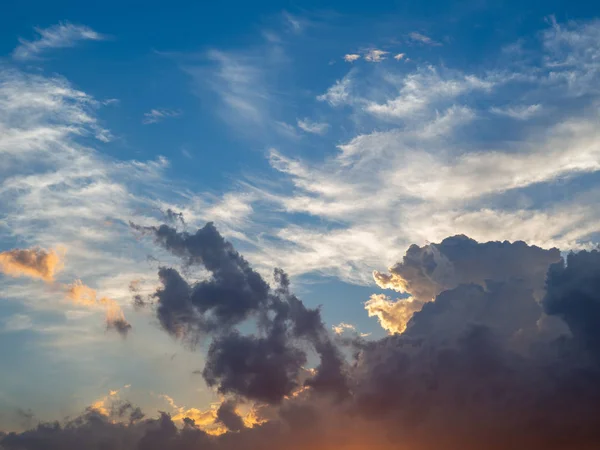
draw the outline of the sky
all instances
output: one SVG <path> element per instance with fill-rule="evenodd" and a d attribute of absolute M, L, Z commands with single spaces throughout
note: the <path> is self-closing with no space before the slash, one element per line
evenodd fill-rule
<path fill-rule="evenodd" d="M 540 403 L 594 414 L 593 405 L 571 398 L 555 405 L 543 395 L 567 396 L 572 373 L 565 368 L 565 385 L 531 389 L 547 367 L 583 367 L 598 375 L 600 339 L 593 330 L 600 319 L 600 261 L 595 250 L 600 243 L 600 8 L 591 2 L 537 1 L 381 2 L 149 2 L 142 6 L 127 2 L 7 2 L 0 17 L 0 359 L 0 449 L 52 448 L 37 424 L 60 421 L 66 440 L 80 426 L 101 449 L 94 423 L 101 422 L 123 441 L 113 448 L 146 448 L 145 437 L 176 427 L 166 438 L 176 450 L 187 448 L 185 431 L 231 437 L 210 445 L 227 447 L 244 434 L 261 449 L 263 435 L 283 420 L 293 431 L 308 426 L 299 410 L 313 404 L 346 411 L 302 444 L 341 442 L 338 434 L 356 419 L 353 408 L 371 412 L 382 431 L 363 419 L 353 424 L 372 448 L 387 448 L 385 421 L 418 416 L 428 425 L 402 436 L 416 448 L 428 448 L 427 430 L 449 431 L 439 420 L 457 404 L 426 392 L 438 415 L 390 407 L 372 384 L 397 392 L 396 382 L 420 391 L 419 364 L 435 365 L 424 357 L 450 347 L 460 358 L 439 369 L 466 380 L 472 375 L 466 360 L 487 361 L 473 340 L 501 347 L 503 367 L 481 389 L 493 388 L 502 370 L 517 374 L 506 392 L 529 393 Z M 457 430 L 475 416 L 515 430 L 493 416 L 508 411 L 482 401 L 489 410 L 466 413 Z M 402 339 L 426 339 L 431 352 L 400 354 Z M 558 343 L 583 356 L 563 361 Z M 600 393 L 581 381 L 582 397 L 600 398 Z M 396 405 L 414 404 L 405 394 L 388 395 Z M 417 367 L 400 377 L 404 357 Z M 599 436 L 581 431 L 583 447 Z M 559 416 L 543 418 L 569 427 L 574 425 Z M 447 392 L 464 392 L 454 377 Z M 537 444 L 538 435 L 529 429 L 521 434 Z M 479 444 L 479 433 L 464 434 Z M 30 440 L 29 428 L 43 435 Z"/>

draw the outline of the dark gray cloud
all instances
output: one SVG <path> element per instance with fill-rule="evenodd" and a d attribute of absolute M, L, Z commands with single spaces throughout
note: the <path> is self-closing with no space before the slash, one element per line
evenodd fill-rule
<path fill-rule="evenodd" d="M 163 286 L 156 294 L 158 315 L 167 332 L 207 336 L 211 341 L 203 376 L 223 393 L 270 404 L 259 410 L 268 423 L 245 428 L 232 400 L 223 403 L 216 416 L 232 433 L 209 437 L 189 418 L 178 428 L 166 413 L 157 419 L 144 419 L 141 411 L 128 404 L 112 409 L 108 418 L 89 411 L 77 419 L 60 424 L 44 424 L 23 433 L 11 433 L 1 438 L 0 447 L 7 450 L 76 449 L 153 449 L 192 450 L 346 448 L 432 450 L 442 448 L 453 450 L 507 449 L 596 450 L 600 439 L 600 368 L 598 347 L 600 260 L 598 252 L 580 252 L 549 268 L 546 292 L 541 305 L 537 298 L 541 276 L 537 267 L 553 261 L 556 252 L 504 243 L 478 244 L 469 261 L 460 251 L 460 241 L 447 259 L 461 262 L 453 265 L 453 277 L 464 282 L 450 284 L 411 318 L 407 331 L 374 341 L 346 340 L 353 346 L 353 358 L 346 362 L 324 328 L 319 311 L 306 308 L 289 289 L 289 279 L 282 270 L 275 271 L 275 281 L 257 307 L 248 309 L 244 317 L 257 319 L 254 333 L 243 334 L 235 319 L 210 317 L 210 326 L 206 327 L 207 314 L 191 300 L 196 284 L 187 282 L 175 269 L 160 269 Z M 568 324 L 565 333 L 545 334 L 540 326 L 543 310 Z M 303 369 L 307 356 L 307 345 L 321 358 L 315 375 Z M 522 270 L 522 276 L 511 266 L 506 254 L 512 252 Z M 492 273 L 494 260 L 498 261 L 499 274 Z M 239 254 L 229 253 L 239 267 Z M 323 391 L 341 395 L 324 397 Z M 527 259 L 528 251 L 539 255 Z M 469 247 L 475 241 L 461 240 Z M 161 304 L 167 311 L 158 313 Z M 187 249 L 183 259 L 189 261 Z"/>
<path fill-rule="evenodd" d="M 540 303 L 544 294 L 546 273 L 550 265 L 560 261 L 559 249 L 544 249 L 521 242 L 491 242 L 481 243 L 462 235 L 445 238 L 441 243 L 433 243 L 420 247 L 412 244 L 401 261 L 389 269 L 389 273 L 374 272 L 374 279 L 380 287 L 391 289 L 411 295 L 408 299 L 392 300 L 382 295 L 374 295 L 366 305 L 369 314 L 378 317 L 383 327 L 392 332 L 401 332 L 410 325 L 410 318 L 417 312 L 443 307 L 430 305 L 438 295 L 462 285 L 479 285 L 484 291 L 500 289 L 502 283 L 506 289 L 519 290 L 522 300 L 507 306 L 508 299 L 489 303 L 496 308 L 492 311 L 477 307 L 481 302 L 473 300 L 471 305 L 445 301 L 445 310 L 451 315 L 455 305 L 464 305 L 466 316 L 473 320 L 487 312 L 487 318 L 482 318 L 484 324 L 502 318 L 512 320 L 504 316 L 511 313 L 516 317 L 523 315 L 531 315 L 533 310 L 538 310 L 538 316 L 542 316 L 543 310 L 532 303 Z M 545 328 L 547 332 L 557 334 L 564 330 L 564 325 L 546 317 L 539 317 L 540 323 L 536 326 Z M 477 296 L 477 289 L 472 289 L 466 296 Z M 447 300 L 449 295 L 444 295 L 442 299 Z M 454 319 L 460 319 L 455 313 Z M 524 308 L 517 312 L 518 307 Z"/>
<path fill-rule="evenodd" d="M 546 312 L 551 315 L 559 316 L 566 322 L 574 336 L 600 363 L 600 251 L 583 251 L 576 254 L 572 253 L 567 256 L 566 264 L 562 261 L 552 266 L 548 272 L 547 283 L 547 292 L 543 302 Z"/>
<path fill-rule="evenodd" d="M 236 403 L 232 400 L 228 400 L 223 402 L 220 406 L 217 411 L 217 420 L 227 427 L 228 430 L 233 431 L 241 431 L 245 426 L 242 417 L 235 411 Z"/>
<path fill-rule="evenodd" d="M 299 379 L 308 360 L 310 347 L 320 359 L 315 375 L 305 382 L 314 388 L 341 397 L 347 393 L 343 359 L 339 350 L 333 343 L 317 309 L 308 309 L 289 289 L 289 279 L 282 269 L 274 269 L 274 286 L 269 285 L 216 229 L 211 222 L 193 234 L 165 225 L 150 227 L 131 226 L 136 230 L 153 237 L 158 244 L 182 260 L 189 270 L 196 267 L 206 269 L 211 275 L 200 281 L 190 283 L 174 268 L 161 267 L 158 274 L 163 285 L 155 293 L 157 316 L 163 328 L 172 335 L 193 343 L 203 339 L 210 340 L 203 376 L 209 386 L 215 386 L 222 394 L 230 394 L 269 403 L 278 403 L 299 387 Z M 252 333 L 242 333 L 249 325 L 256 330 Z"/>

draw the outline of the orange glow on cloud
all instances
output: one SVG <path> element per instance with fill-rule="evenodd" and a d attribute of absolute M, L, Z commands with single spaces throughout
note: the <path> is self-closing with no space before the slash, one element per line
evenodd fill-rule
<path fill-rule="evenodd" d="M 56 250 L 52 249 L 48 250 L 40 248 L 22 249 L 13 249 L 0 253 L 0 272 L 12 277 L 25 277 L 41 279 L 53 287 L 64 290 L 67 298 L 78 305 L 89 307 L 104 306 L 106 313 L 106 322 L 109 327 L 117 329 L 120 333 L 125 334 L 131 327 L 125 318 L 123 311 L 116 301 L 107 297 L 99 297 L 96 291 L 85 284 L 80 280 L 76 280 L 72 283 L 67 285 L 55 283 L 55 275 L 63 269 L 66 250 L 61 247 Z"/>
<path fill-rule="evenodd" d="M 52 282 L 56 273 L 60 271 L 63 267 L 63 263 L 64 249 L 52 250 L 47 250 L 39 248 L 34 248 L 30 249 L 14 249 L 0 253 L 0 271 L 6 275 L 13 277 L 23 277 L 38 278 L 48 282 Z"/>
<path fill-rule="evenodd" d="M 221 403 L 212 403 L 209 409 L 202 410 L 197 408 L 187 408 L 178 406 L 172 398 L 166 394 L 160 396 L 167 401 L 173 410 L 172 419 L 175 422 L 181 422 L 186 418 L 194 420 L 195 424 L 208 434 L 216 436 L 229 432 L 227 427 L 217 421 L 217 411 Z M 260 418 L 253 407 L 245 412 L 237 408 L 235 411 L 242 419 L 244 424 L 247 428 L 252 428 L 259 425 L 264 424 L 267 420 Z"/>
<path fill-rule="evenodd" d="M 81 280 L 76 280 L 71 284 L 65 286 L 67 290 L 67 298 L 74 302 L 76 304 L 91 307 L 96 305 L 100 305 L 104 307 L 106 312 L 106 321 L 108 326 L 117 328 L 122 327 L 128 328 L 129 325 L 119 304 L 113 299 L 106 297 L 99 297 L 96 291 L 83 283 Z"/>

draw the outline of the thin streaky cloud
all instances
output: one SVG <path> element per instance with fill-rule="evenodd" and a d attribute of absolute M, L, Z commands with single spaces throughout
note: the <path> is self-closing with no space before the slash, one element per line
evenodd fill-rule
<path fill-rule="evenodd" d="M 394 59 L 399 61 L 401 60 L 405 57 L 405 53 L 399 53 L 394 56 Z"/>
<path fill-rule="evenodd" d="M 430 37 L 418 32 L 412 32 L 408 35 L 411 40 L 419 42 L 428 45 L 441 45 L 441 44 L 431 38 Z"/>
<path fill-rule="evenodd" d="M 178 110 L 164 109 L 152 109 L 148 112 L 144 113 L 144 117 L 142 121 L 143 124 L 151 124 L 160 122 L 168 118 L 173 118 L 181 116 L 182 112 Z"/>
<path fill-rule="evenodd" d="M 66 22 L 44 28 L 35 27 L 35 32 L 39 35 L 37 39 L 31 41 L 19 38 L 20 45 L 15 48 L 12 54 L 14 59 L 24 61 L 39 58 L 43 52 L 51 49 L 68 48 L 76 46 L 78 42 L 86 40 L 105 40 L 107 37 L 99 33 L 87 26 L 73 24 Z"/>
<path fill-rule="evenodd" d="M 542 106 L 539 104 L 534 104 L 532 105 L 526 105 L 503 108 L 496 107 L 492 107 L 490 111 L 495 114 L 509 117 L 518 120 L 526 120 L 534 116 L 539 114 L 542 110 Z"/>
<path fill-rule="evenodd" d="M 4 320 L 4 325 L 3 330 L 6 332 L 15 332 L 27 330 L 33 328 L 33 323 L 31 319 L 28 315 L 22 314 L 15 314 Z"/>
<path fill-rule="evenodd" d="M 314 134 L 322 135 L 326 133 L 329 127 L 329 124 L 325 123 L 318 122 L 314 122 L 307 118 L 303 119 L 299 119 L 297 123 L 298 127 L 306 132 Z"/>

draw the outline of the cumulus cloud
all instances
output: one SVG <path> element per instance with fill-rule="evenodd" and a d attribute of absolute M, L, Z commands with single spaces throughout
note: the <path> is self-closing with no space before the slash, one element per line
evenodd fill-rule
<path fill-rule="evenodd" d="M 346 62 L 353 62 L 359 59 L 360 59 L 361 56 L 358 54 L 347 54 L 343 57 Z"/>
<path fill-rule="evenodd" d="M 519 295 L 531 297 L 531 302 L 522 301 L 540 320 L 541 310 L 537 303 L 541 301 L 544 291 L 545 276 L 550 265 L 561 260 L 558 248 L 547 250 L 534 246 L 529 246 L 523 242 L 495 242 L 479 243 L 465 236 L 455 236 L 446 239 L 438 244 L 429 244 L 422 247 L 413 244 L 407 251 L 402 261 L 389 269 L 389 273 L 374 272 L 373 276 L 377 284 L 384 289 L 392 289 L 401 293 L 408 294 L 408 298 L 393 301 L 382 294 L 372 296 L 365 306 L 370 316 L 376 316 L 385 329 L 393 333 L 402 333 L 407 329 L 414 314 L 422 310 L 426 312 L 425 305 L 442 299 L 447 304 L 452 303 L 451 294 L 439 295 L 445 291 L 450 291 L 462 285 L 474 284 L 480 286 L 470 291 L 462 291 L 457 294 L 464 304 L 466 298 L 487 296 L 489 291 L 500 289 L 496 283 L 519 282 L 524 293 Z M 501 315 L 488 305 L 492 318 L 499 319 Z M 500 292 L 499 297 L 504 298 L 513 295 L 516 299 L 518 295 Z M 483 305 L 487 303 L 482 300 L 473 300 L 474 304 Z M 439 307 L 427 305 L 427 311 Z M 468 306 L 469 311 L 477 310 L 472 306 Z M 525 308 L 520 314 L 527 315 Z M 467 317 L 467 313 L 456 312 Z M 447 311 L 449 307 L 439 306 Z M 511 311 L 517 311 L 516 305 Z"/>
<path fill-rule="evenodd" d="M 45 424 L 21 433 L 7 433 L 0 438 L 0 444 L 8 450 L 68 449 L 81 447 L 149 450 L 157 447 L 178 450 L 199 447 L 217 450 L 240 448 L 318 448 L 349 447 L 398 448 L 398 441 L 415 450 L 431 450 L 443 446 L 468 449 L 545 448 L 555 450 L 594 449 L 600 436 L 598 413 L 600 362 L 598 355 L 597 313 L 600 260 L 598 251 L 571 254 L 565 264 L 556 250 L 546 250 L 521 243 L 492 242 L 480 244 L 460 235 L 425 247 L 412 247 L 393 275 L 381 278 L 389 287 L 414 291 L 414 295 L 426 298 L 438 291 L 437 298 L 415 313 L 405 331 L 375 341 L 347 340 L 353 351 L 345 376 L 350 389 L 344 397 L 327 398 L 311 384 L 297 388 L 270 405 L 253 406 L 253 419 L 245 419 L 236 406 L 238 401 L 248 401 L 247 390 L 236 390 L 235 395 L 206 411 L 178 407 L 170 397 L 165 396 L 176 415 L 161 414 L 158 418 L 144 418 L 143 413 L 111 392 L 78 417 L 62 423 Z M 157 242 L 181 257 L 185 263 L 194 265 L 199 259 L 212 268 L 215 290 L 223 270 L 243 278 L 244 259 L 208 227 L 197 236 L 156 228 L 138 229 L 154 236 Z M 274 355 L 265 342 L 271 338 L 255 336 L 236 351 L 236 365 L 229 368 L 229 377 L 238 377 L 237 384 L 262 383 L 276 385 L 277 368 L 267 372 L 252 370 L 258 378 L 244 378 L 245 364 Z M 319 315 L 293 301 L 278 304 L 271 314 L 298 306 L 299 317 L 281 330 L 297 336 L 303 331 L 310 334 Z M 564 332 L 548 336 L 538 326 L 543 307 L 553 317 L 569 326 Z M 211 346 L 226 355 L 232 343 L 245 336 L 238 332 L 220 334 L 224 340 L 213 339 Z M 289 295 L 289 280 L 279 271 L 275 287 L 268 287 L 273 301 Z M 331 354 L 322 352 L 321 369 L 329 366 Z M 264 316 L 259 328 L 270 329 L 273 319 Z M 180 297 L 185 303 L 190 293 L 182 292 Z M 248 344 L 254 340 L 263 343 L 255 348 Z M 228 429 L 216 432 L 216 423 Z M 308 372 L 309 381 L 319 376 Z M 544 266 L 548 271 L 546 284 Z"/>
<path fill-rule="evenodd" d="M 64 251 L 60 250 L 46 250 L 39 248 L 31 249 L 16 249 L 5 251 L 0 253 L 0 271 L 6 275 L 14 277 L 20 277 L 24 276 L 34 278 L 39 278 L 48 282 L 52 282 L 56 273 L 62 269 L 63 265 L 63 257 Z"/>
<path fill-rule="evenodd" d="M 86 40 L 104 40 L 106 37 L 87 26 L 73 24 L 67 22 L 54 25 L 47 28 L 35 28 L 36 33 L 40 36 L 36 39 L 31 41 L 19 38 L 20 45 L 15 48 L 12 55 L 14 59 L 26 61 L 37 58 L 43 53 L 48 50 L 62 48 L 67 48 L 76 46 L 78 42 Z"/>
<path fill-rule="evenodd" d="M 178 110 L 159 108 L 161 109 L 152 109 L 148 112 L 144 113 L 144 117 L 142 121 L 143 124 L 152 124 L 160 122 L 168 118 L 173 118 L 181 116 L 182 112 Z"/>
<path fill-rule="evenodd" d="M 544 308 L 548 314 L 561 317 L 566 323 L 576 339 L 600 362 L 600 334 L 598 326 L 600 322 L 600 251 L 594 250 L 568 254 L 566 261 L 562 260 L 553 265 L 549 270 L 546 285 L 547 293 L 543 301 Z"/>

